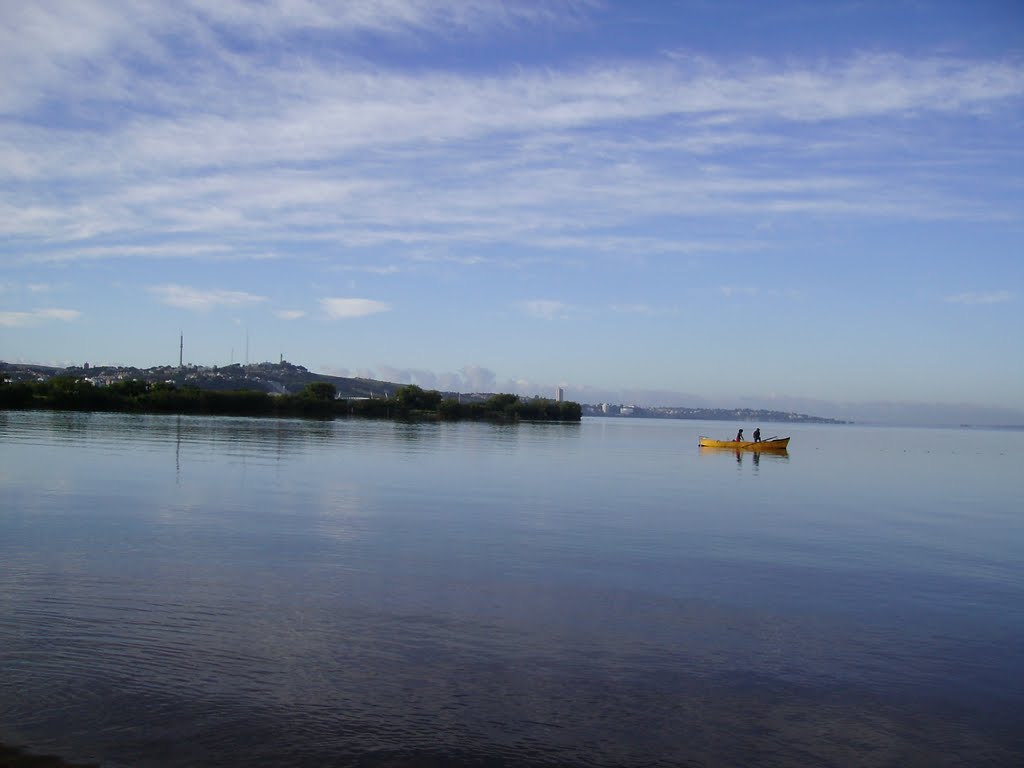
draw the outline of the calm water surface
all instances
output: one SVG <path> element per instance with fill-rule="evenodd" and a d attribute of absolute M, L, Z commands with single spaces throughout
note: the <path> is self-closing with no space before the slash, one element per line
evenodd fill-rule
<path fill-rule="evenodd" d="M 964 766 L 1024 764 L 1024 432 L 759 425 L 793 437 L 788 456 L 698 450 L 697 435 L 729 436 L 735 424 L 590 418 L 577 425 L 414 424 L 0 412 L 0 740 L 112 766 L 676 766 L 705 765 Z"/>

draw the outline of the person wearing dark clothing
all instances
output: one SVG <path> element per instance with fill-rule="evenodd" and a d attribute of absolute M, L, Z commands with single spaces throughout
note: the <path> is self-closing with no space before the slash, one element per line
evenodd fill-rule
<path fill-rule="evenodd" d="M 743 442 L 744 438 L 743 437 L 743 429 L 740 429 L 737 434 L 736 439 L 737 442 Z"/>
<path fill-rule="evenodd" d="M 760 442 L 761 433 L 759 428 L 756 428 L 753 434 L 753 438 L 754 442 Z"/>

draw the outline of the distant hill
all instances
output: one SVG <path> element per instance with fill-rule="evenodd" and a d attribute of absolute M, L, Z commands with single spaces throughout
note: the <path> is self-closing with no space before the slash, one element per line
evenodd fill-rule
<path fill-rule="evenodd" d="M 348 398 L 391 397 L 402 384 L 371 379 L 338 377 L 311 372 L 302 366 L 283 361 L 279 363 L 266 362 L 247 366 L 240 364 L 207 367 L 191 366 L 160 366 L 143 369 L 127 366 L 74 366 L 65 368 L 7 363 L 0 361 L 0 371 L 12 381 L 28 381 L 48 378 L 58 375 L 68 375 L 87 379 L 99 386 L 134 379 L 150 382 L 173 382 L 179 386 L 194 386 L 202 389 L 228 391 L 246 389 L 275 394 L 298 394 L 309 384 L 315 382 L 329 382 L 335 386 L 339 397 Z M 462 395 L 463 400 L 478 397 Z M 453 396 L 457 393 L 441 393 Z"/>

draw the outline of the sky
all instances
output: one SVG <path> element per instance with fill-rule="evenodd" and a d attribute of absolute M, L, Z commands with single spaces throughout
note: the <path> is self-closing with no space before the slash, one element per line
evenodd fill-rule
<path fill-rule="evenodd" d="M 1024 4 L 1016 0 L 787 1 L 295 0 L 40 0 L 0 6 L 0 361 L 51 364 L 176 365 L 182 336 L 185 362 L 203 365 L 285 360 L 327 374 L 376 378 L 447 390 L 553 395 L 556 385 L 578 402 L 790 409 L 834 418 L 1024 424 Z"/>

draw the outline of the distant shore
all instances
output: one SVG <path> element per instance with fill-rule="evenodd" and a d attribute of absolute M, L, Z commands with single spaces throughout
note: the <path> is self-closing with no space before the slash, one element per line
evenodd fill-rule
<path fill-rule="evenodd" d="M 38 384 L 56 378 L 70 378 L 84 381 L 100 389 L 121 387 L 132 381 L 141 382 L 153 391 L 169 387 L 184 390 L 231 392 L 236 391 L 253 391 L 282 396 L 297 396 L 311 386 L 333 385 L 337 399 L 353 403 L 371 400 L 384 401 L 395 398 L 405 385 L 375 379 L 342 377 L 310 372 L 305 367 L 287 362 L 204 367 L 194 366 L 161 366 L 145 369 L 122 366 L 74 366 L 63 368 L 7 363 L 0 359 L 0 380 L 6 379 L 12 384 Z M 789 411 L 741 407 L 737 408 L 638 405 L 606 403 L 581 404 L 582 415 L 713 420 L 747 423 L 760 422 L 841 424 L 845 421 Z M 484 392 L 464 393 L 443 390 L 440 394 L 443 401 L 454 401 L 464 406 L 483 404 L 495 394 Z M 523 401 L 544 400 L 544 398 L 523 397 Z"/>

